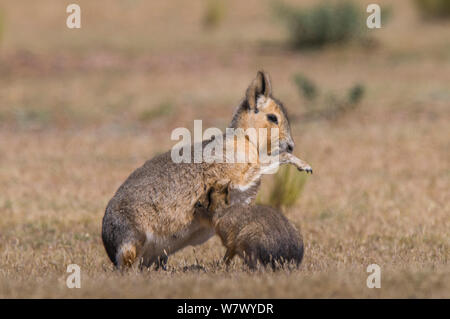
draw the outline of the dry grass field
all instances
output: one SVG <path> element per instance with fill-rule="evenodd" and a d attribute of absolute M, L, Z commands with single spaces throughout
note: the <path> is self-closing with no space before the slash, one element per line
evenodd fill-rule
<path fill-rule="evenodd" d="M 376 44 L 369 47 L 355 43 L 343 46 L 335 45 L 316 50 L 295 51 L 286 46 L 286 30 L 273 18 L 267 1 L 228 1 L 222 22 L 214 29 L 207 29 L 201 24 L 206 1 L 105 1 L 78 0 L 82 10 L 82 29 L 69 30 L 66 26 L 66 1 L 0 1 L 4 27 L 0 42 L 0 298 L 92 298 L 96 297 L 153 298 L 387 298 L 450 298 L 450 25 L 448 21 L 423 22 L 410 0 L 378 2 L 391 7 L 393 17 L 381 29 L 369 31 Z M 284 212 L 301 229 L 305 244 L 305 257 L 299 270 L 248 272 L 238 259 L 227 271 L 220 262 L 225 251 L 217 237 L 196 248 L 189 247 L 170 257 L 168 270 L 118 273 L 107 258 L 100 236 L 102 219 L 107 202 L 129 174 L 146 160 L 171 148 L 170 132 L 178 126 L 192 128 L 194 119 L 203 119 L 203 127 L 225 128 L 245 90 L 260 67 L 271 73 L 275 96 L 287 106 L 296 145 L 295 153 L 310 163 L 315 173 L 308 178 L 298 203 Z M 332 121 L 323 120 L 307 122 L 298 120 L 305 108 L 292 79 L 296 72 L 302 72 L 325 88 L 339 93 L 356 83 L 364 83 L 367 93 L 358 108 Z M 82 276 L 82 289 L 67 289 L 67 264 L 79 264 Z M 368 289 L 366 267 L 373 263 L 381 265 L 381 289 Z M 266 196 L 274 177 L 266 176 L 259 197 Z M 370 1 L 360 1 L 362 11 Z"/>

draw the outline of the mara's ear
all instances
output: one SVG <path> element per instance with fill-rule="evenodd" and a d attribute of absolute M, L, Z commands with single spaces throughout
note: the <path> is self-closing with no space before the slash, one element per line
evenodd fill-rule
<path fill-rule="evenodd" d="M 217 185 L 218 187 L 218 192 L 219 192 L 224 195 L 226 205 L 229 205 L 230 201 L 230 196 L 231 181 L 219 181 Z"/>
<path fill-rule="evenodd" d="M 272 89 L 269 74 L 263 71 L 258 71 L 256 78 L 252 82 L 248 88 L 246 92 L 246 100 L 250 108 L 256 111 L 256 106 L 257 100 L 259 96 L 269 97 L 272 93 Z"/>
<path fill-rule="evenodd" d="M 228 191 L 228 190 L 231 186 L 231 181 L 228 179 L 221 179 L 223 180 L 218 180 L 215 185 L 217 189 L 217 191 L 222 192 Z"/>

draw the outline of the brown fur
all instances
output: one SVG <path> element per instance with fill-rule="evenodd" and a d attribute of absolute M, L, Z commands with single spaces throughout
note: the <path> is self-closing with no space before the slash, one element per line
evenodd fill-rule
<path fill-rule="evenodd" d="M 298 266 L 303 258 L 303 243 L 301 235 L 281 212 L 268 206 L 240 204 L 229 205 L 228 190 L 224 187 L 216 185 L 196 205 L 195 216 L 201 223 L 212 226 L 226 248 L 224 260 L 227 264 L 238 254 L 251 269 L 256 268 L 257 264 L 270 265 L 274 268 L 286 262 L 292 262 Z"/>
<path fill-rule="evenodd" d="M 193 217 L 195 203 L 216 183 L 229 184 L 231 189 L 241 195 L 232 197 L 235 202 L 252 202 L 258 189 L 261 176 L 264 172 L 265 167 L 259 163 L 258 146 L 251 143 L 244 134 L 226 139 L 225 145 L 241 140 L 245 140 L 245 152 L 256 161 L 247 163 L 197 163 L 174 163 L 171 159 L 171 153 L 167 152 L 148 161 L 141 167 L 135 170 L 119 188 L 107 206 L 102 225 L 102 239 L 108 255 L 113 263 L 118 267 L 127 266 L 139 260 L 143 266 L 164 263 L 169 255 L 186 246 L 201 244 L 214 234 L 213 229 L 197 222 Z M 283 107 L 271 97 L 271 85 L 267 74 L 260 71 L 248 89 L 246 96 L 233 117 L 232 127 L 254 128 L 273 126 L 267 119 L 267 112 L 273 112 L 279 119 L 277 126 L 280 131 L 280 163 L 291 163 L 297 166 L 299 170 L 311 171 L 310 166 L 286 151 L 292 151 L 293 144 L 288 121 Z M 203 141 L 205 146 L 210 141 Z M 244 152 L 244 148 L 236 151 Z"/>

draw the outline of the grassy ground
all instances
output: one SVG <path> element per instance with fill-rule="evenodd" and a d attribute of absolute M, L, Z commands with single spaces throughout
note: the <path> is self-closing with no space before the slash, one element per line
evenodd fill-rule
<path fill-rule="evenodd" d="M 3 39 L 0 51 L 0 297 L 377 297 L 450 297 L 450 143 L 450 26 L 446 22 L 423 23 L 408 0 L 379 2 L 393 6 L 392 20 L 380 30 L 371 31 L 378 45 L 369 48 L 358 44 L 328 47 L 320 51 L 293 52 L 283 45 L 287 34 L 271 17 L 267 4 L 256 1 L 228 1 L 226 14 L 216 30 L 205 30 L 201 24 L 204 5 L 202 1 L 78 1 L 82 9 L 82 30 L 70 30 L 65 27 L 65 4 L 58 1 L 21 2 L 2 0 L 0 6 L 5 15 Z M 189 247 L 170 257 L 168 271 L 119 274 L 113 271 L 100 240 L 101 221 L 107 202 L 131 171 L 156 154 L 169 149 L 175 143 L 169 139 L 172 129 L 181 126 L 192 128 L 194 119 L 203 119 L 203 125 L 225 128 L 236 105 L 259 67 L 271 72 L 275 95 L 285 103 L 291 115 L 297 154 L 311 164 L 315 173 L 309 177 L 299 203 L 285 211 L 286 215 L 301 229 L 306 247 L 301 269 L 292 271 L 248 273 L 238 260 L 227 272 L 219 262 L 224 252 L 217 237 L 196 248 Z M 321 121 L 306 123 L 295 120 L 305 110 L 292 79 L 295 72 L 302 72 L 325 87 L 340 92 L 358 81 L 365 84 L 367 92 L 360 108 L 333 122 Z M 82 272 L 82 289 L 68 289 L 65 284 L 67 264 L 79 264 Z M 368 289 L 366 267 L 374 262 L 382 268 L 381 289 Z M 267 194 L 272 178 L 264 179 L 261 197 Z"/>

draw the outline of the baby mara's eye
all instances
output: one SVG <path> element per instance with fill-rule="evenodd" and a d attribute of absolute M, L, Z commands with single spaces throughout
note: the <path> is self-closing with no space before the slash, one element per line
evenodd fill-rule
<path fill-rule="evenodd" d="M 267 117 L 267 119 L 271 122 L 275 124 L 278 124 L 278 120 L 276 115 L 272 114 L 268 114 Z"/>

